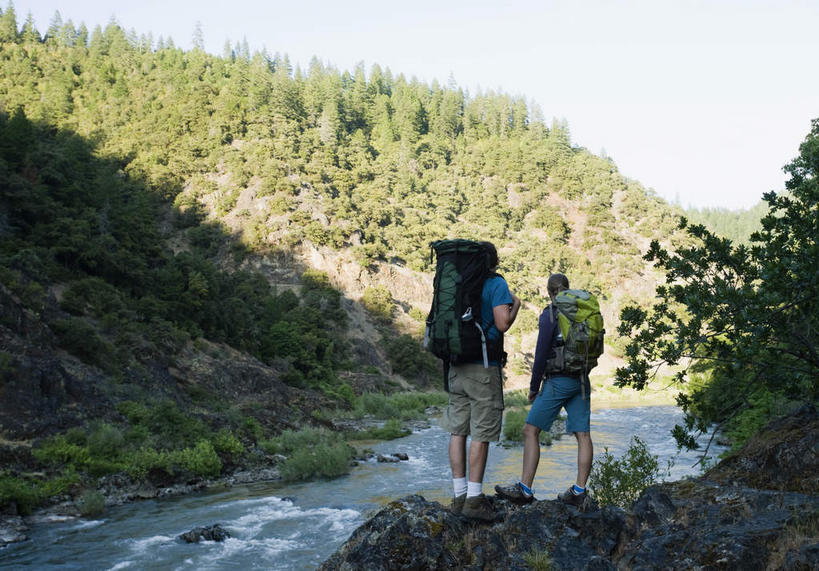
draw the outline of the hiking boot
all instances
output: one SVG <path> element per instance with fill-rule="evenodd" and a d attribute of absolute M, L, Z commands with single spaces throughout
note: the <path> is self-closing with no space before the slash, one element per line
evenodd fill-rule
<path fill-rule="evenodd" d="M 472 519 L 476 519 L 484 521 L 494 521 L 496 514 L 490 501 L 484 494 L 466 498 L 461 512 L 463 516 Z"/>
<path fill-rule="evenodd" d="M 531 503 L 534 499 L 534 495 L 527 495 L 523 490 L 518 482 L 505 486 L 496 485 L 495 487 L 496 495 L 501 498 L 508 500 L 516 504 L 526 504 Z"/>
<path fill-rule="evenodd" d="M 465 493 L 459 496 L 455 496 L 450 506 L 450 511 L 455 514 L 460 514 L 462 512 L 466 498 L 466 494 Z"/>
<path fill-rule="evenodd" d="M 581 507 L 588 496 L 587 492 L 585 491 L 581 494 L 575 494 L 573 491 L 572 486 L 564 492 L 558 495 L 557 499 L 569 505 L 577 507 Z"/>

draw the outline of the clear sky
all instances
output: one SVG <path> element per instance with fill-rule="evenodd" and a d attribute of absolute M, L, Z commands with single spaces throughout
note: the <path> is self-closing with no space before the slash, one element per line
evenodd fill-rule
<path fill-rule="evenodd" d="M 624 175 L 638 180 L 664 198 L 686 206 L 747 208 L 757 203 L 764 192 L 784 188 L 783 166 L 796 156 L 813 118 L 819 117 L 819 2 L 811 0 L 564 0 L 472 0 L 419 0 L 396 2 L 385 0 L 233 0 L 228 2 L 211 0 L 17 0 L 14 4 L 20 25 L 30 11 L 42 34 L 58 9 L 64 21 L 105 26 L 113 17 L 123 28 L 173 39 L 177 46 L 190 49 L 197 22 L 201 25 L 207 51 L 220 55 L 228 39 L 232 44 L 246 39 L 251 49 L 287 55 L 305 70 L 313 55 L 344 72 L 362 61 L 368 70 L 375 63 L 426 82 L 453 80 L 471 94 L 491 89 L 522 97 L 539 106 L 548 123 L 552 118 L 567 119 L 574 144 L 611 157 Z"/>

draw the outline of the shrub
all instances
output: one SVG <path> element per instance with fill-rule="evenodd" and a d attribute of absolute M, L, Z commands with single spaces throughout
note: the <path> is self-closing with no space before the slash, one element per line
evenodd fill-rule
<path fill-rule="evenodd" d="M 523 440 L 522 431 L 528 411 L 524 410 L 511 410 L 506 413 L 503 429 L 503 433 L 506 440 L 519 442 Z"/>
<path fill-rule="evenodd" d="M 94 490 L 90 490 L 83 493 L 79 499 L 78 503 L 78 507 L 81 515 L 85 517 L 90 517 L 99 515 L 103 513 L 105 506 L 105 498 L 101 492 Z"/>
<path fill-rule="evenodd" d="M 313 447 L 296 450 L 280 467 L 280 473 L 283 479 L 290 481 L 305 480 L 317 477 L 331 478 L 349 473 L 350 463 L 355 453 L 354 449 L 345 443 L 340 442 L 332 444 L 323 444 Z"/>
<path fill-rule="evenodd" d="M 365 393 L 356 398 L 354 405 L 354 413 L 359 416 L 370 415 L 376 418 L 385 419 L 395 418 L 406 420 L 423 418 L 425 409 L 431 406 L 444 406 L 448 401 L 448 395 L 442 391 L 426 392 L 409 391 L 396 393 L 388 396 L 381 393 Z"/>
<path fill-rule="evenodd" d="M 228 430 L 222 429 L 213 437 L 213 444 L 214 448 L 219 454 L 231 457 L 240 456 L 244 451 L 244 446 L 234 434 Z"/>
<path fill-rule="evenodd" d="M 0 508 L 13 504 L 17 507 L 17 512 L 22 515 L 29 515 L 34 508 L 42 504 L 47 498 L 63 493 L 71 486 L 77 483 L 79 479 L 76 473 L 70 471 L 53 479 L 44 481 L 33 478 L 21 478 L 0 474 Z"/>
<path fill-rule="evenodd" d="M 117 406 L 117 410 L 126 417 L 134 428 L 143 427 L 156 440 L 156 444 L 167 449 L 189 447 L 203 438 L 208 438 L 211 432 L 205 423 L 180 411 L 174 402 L 169 400 L 163 400 L 153 404 L 150 408 L 143 404 L 130 401 L 121 402 Z"/>
<path fill-rule="evenodd" d="M 329 442 L 335 443 L 341 440 L 341 436 L 323 429 L 308 427 L 298 431 L 287 430 L 283 432 L 278 436 L 270 439 L 261 443 L 262 448 L 267 452 L 273 454 L 283 454 L 287 455 L 295 451 L 305 449 Z"/>
<path fill-rule="evenodd" d="M 628 508 L 648 486 L 654 484 L 660 473 L 657 456 L 651 455 L 643 441 L 635 435 L 631 441 L 628 449 L 624 455 L 618 459 L 609 453 L 607 447 L 602 456 L 595 459 L 588 486 L 593 496 L 603 505 L 610 505 Z"/>
<path fill-rule="evenodd" d="M 441 406 L 446 405 L 448 401 L 447 393 L 441 392 L 403 392 L 395 393 L 389 396 L 388 401 L 394 408 L 400 411 L 400 418 L 408 420 L 410 419 L 423 418 L 425 410 L 432 405 Z"/>
<path fill-rule="evenodd" d="M 535 571 L 550 571 L 554 568 L 551 557 L 547 551 L 534 550 L 524 555 L 524 559 L 529 568 Z"/>
<path fill-rule="evenodd" d="M 242 434 L 256 442 L 260 440 L 263 434 L 263 430 L 259 421 L 255 417 L 249 416 L 245 416 L 241 422 L 241 428 Z"/>
<path fill-rule="evenodd" d="M 362 303 L 366 310 L 378 320 L 384 322 L 388 322 L 392 317 L 394 308 L 392 297 L 389 291 L 386 287 L 380 285 L 378 286 L 368 286 L 365 290 L 362 297 Z"/>
<path fill-rule="evenodd" d="M 76 356 L 85 362 L 105 367 L 111 365 L 108 358 L 113 352 L 112 347 L 99 336 L 95 328 L 83 318 L 71 317 L 67 319 L 59 319 L 50 324 L 58 337 L 59 346 Z"/>
<path fill-rule="evenodd" d="M 148 473 L 154 470 L 160 470 L 170 474 L 173 472 L 172 467 L 172 459 L 170 453 L 165 451 L 161 451 L 146 447 L 142 447 L 137 451 L 130 455 L 130 462 L 126 468 L 126 472 L 135 479 L 140 480 L 146 477 Z"/>
<path fill-rule="evenodd" d="M 39 447 L 33 449 L 32 453 L 37 460 L 46 464 L 57 465 L 66 465 L 85 466 L 89 463 L 91 456 L 87 447 L 71 443 L 62 435 L 58 435 L 44 441 Z"/>
<path fill-rule="evenodd" d="M 9 476 L 0 477 L 0 506 L 5 506 L 11 504 L 15 504 L 18 512 L 23 515 L 28 515 L 39 504 L 42 499 L 37 487 L 32 485 L 28 481 Z"/>
<path fill-rule="evenodd" d="M 435 374 L 439 369 L 438 360 L 423 348 L 421 342 L 410 335 L 403 335 L 384 337 L 384 345 L 388 358 L 395 372 L 409 379 L 425 380 Z"/>
<path fill-rule="evenodd" d="M 355 402 L 354 409 L 362 415 L 367 414 L 371 415 L 377 418 L 392 418 L 399 417 L 401 412 L 390 400 L 387 395 L 380 393 L 364 393 L 357 398 Z"/>
<path fill-rule="evenodd" d="M 213 446 L 210 441 L 204 440 L 200 440 L 195 447 L 183 449 L 172 454 L 175 461 L 185 470 L 197 476 L 210 477 L 218 476 L 222 467 L 222 463 Z"/>
<path fill-rule="evenodd" d="M 510 391 L 504 394 L 504 403 L 506 407 L 526 407 L 530 405 L 528 397 L 529 392 L 527 388 L 518 390 Z"/>
<path fill-rule="evenodd" d="M 125 439 L 120 429 L 107 423 L 103 423 L 96 427 L 88 437 L 88 448 L 91 455 L 96 457 L 111 458 L 118 456 Z"/>
<path fill-rule="evenodd" d="M 378 428 L 373 428 L 354 433 L 349 436 L 359 439 L 392 440 L 403 437 L 411 434 L 411 430 L 403 428 L 401 421 L 395 418 L 386 421 L 382 427 Z"/>

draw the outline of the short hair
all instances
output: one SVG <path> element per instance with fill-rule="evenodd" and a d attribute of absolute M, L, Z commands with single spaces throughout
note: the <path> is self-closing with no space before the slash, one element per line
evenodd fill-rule
<path fill-rule="evenodd" d="M 497 250 L 493 243 L 486 241 L 482 241 L 481 244 L 485 249 L 489 257 L 489 268 L 496 268 L 499 262 Z"/>
<path fill-rule="evenodd" d="M 550 295 L 556 295 L 560 291 L 569 289 L 569 283 L 568 279 L 564 274 L 560 273 L 554 273 L 549 276 L 547 283 L 547 289 Z"/>

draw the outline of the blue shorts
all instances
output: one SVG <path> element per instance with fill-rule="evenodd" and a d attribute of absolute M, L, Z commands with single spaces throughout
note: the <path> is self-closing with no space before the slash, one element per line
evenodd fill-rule
<path fill-rule="evenodd" d="M 581 389 L 581 381 L 567 377 L 551 377 L 544 381 L 542 389 L 536 398 L 527 416 L 526 423 L 537 427 L 544 431 L 548 431 L 562 408 L 566 409 L 567 415 L 566 432 L 590 432 L 590 405 L 589 390 L 586 391 L 587 398 L 582 398 Z"/>

